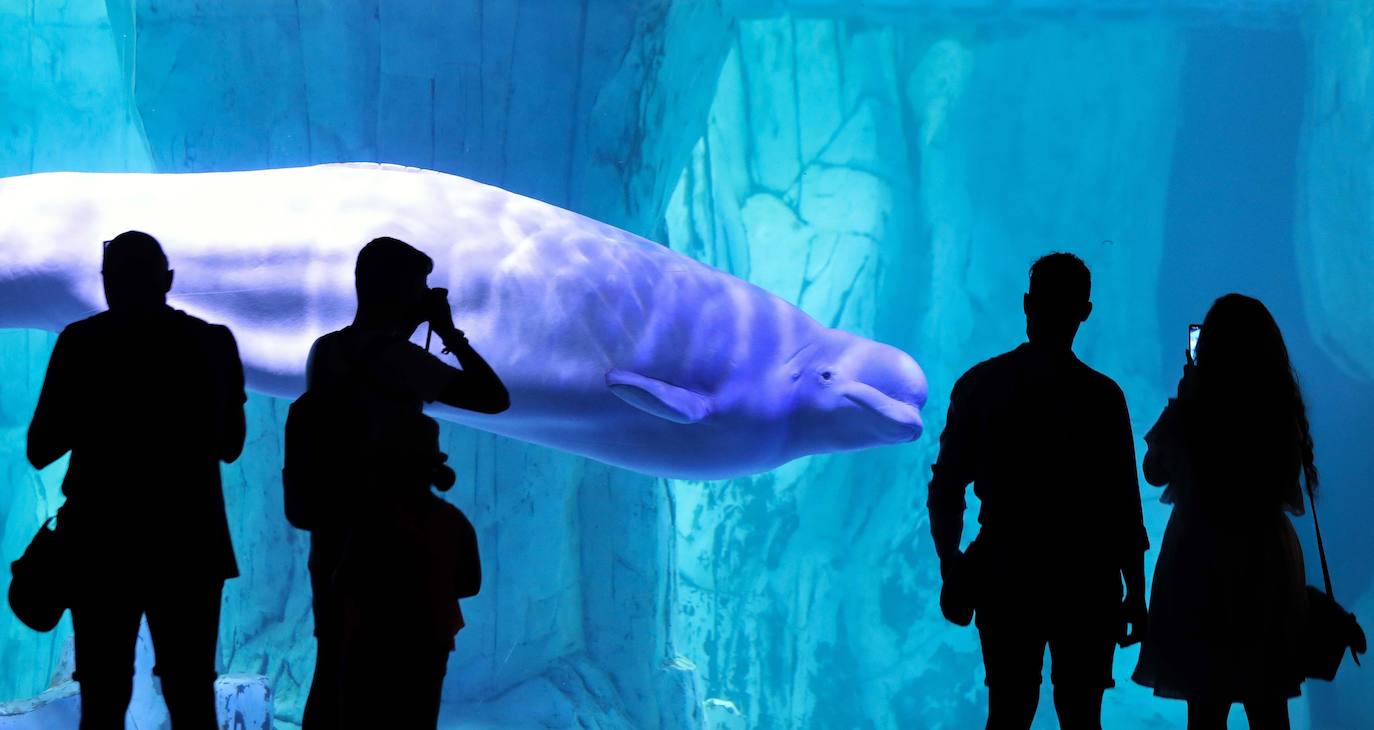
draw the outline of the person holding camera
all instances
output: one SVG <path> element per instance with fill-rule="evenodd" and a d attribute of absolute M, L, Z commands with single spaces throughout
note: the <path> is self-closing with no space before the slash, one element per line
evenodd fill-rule
<path fill-rule="evenodd" d="M 357 726 L 364 721 L 355 704 L 386 696 L 390 719 L 405 727 L 435 727 L 439 684 L 432 681 L 436 664 L 440 682 L 448 651 L 419 668 L 387 664 L 367 667 L 373 678 L 398 692 L 412 691 L 411 671 L 420 673 L 433 688 L 433 701 L 405 700 L 374 687 L 366 696 L 349 698 L 343 684 L 349 638 L 374 636 L 397 627 L 369 625 L 369 621 L 388 623 L 405 613 L 406 599 L 398 598 L 394 612 L 373 601 L 369 610 L 346 613 L 348 597 L 370 594 L 385 598 L 387 586 L 371 585 L 389 572 L 375 568 L 391 559 L 400 560 L 404 550 L 365 554 L 379 545 L 378 536 L 394 536 L 399 525 L 416 515 L 416 495 L 438 480 L 451 479 L 441 462 L 403 454 L 411 447 L 437 454 L 437 426 L 432 440 L 422 425 L 424 404 L 434 402 L 492 415 L 509 408 L 509 395 L 502 381 L 454 324 L 446 290 L 429 288 L 426 281 L 434 266 L 431 258 L 398 238 L 380 237 L 363 246 L 355 266 L 358 307 L 353 324 L 319 338 L 313 345 L 307 367 L 307 395 L 317 398 L 312 417 L 293 423 L 299 399 L 287 426 L 285 481 L 288 519 L 311 532 L 310 566 L 317 639 L 316 667 L 302 722 L 304 730 Z M 408 340 L 425 321 L 457 360 L 457 368 Z M 393 575 L 424 581 L 424 572 L 393 564 Z M 361 669 L 356 650 L 350 660 L 353 672 Z M 416 640 L 402 631 L 394 639 L 400 643 Z M 407 437 L 420 440 L 406 447 Z M 397 711 L 409 716 L 398 721 Z"/>

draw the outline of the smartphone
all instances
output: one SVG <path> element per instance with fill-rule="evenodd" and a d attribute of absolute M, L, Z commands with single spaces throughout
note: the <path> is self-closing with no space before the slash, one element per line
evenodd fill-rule
<path fill-rule="evenodd" d="M 1196 362 L 1197 346 L 1199 339 L 1202 325 L 1198 324 L 1190 324 L 1188 330 L 1188 354 L 1190 362 Z"/>

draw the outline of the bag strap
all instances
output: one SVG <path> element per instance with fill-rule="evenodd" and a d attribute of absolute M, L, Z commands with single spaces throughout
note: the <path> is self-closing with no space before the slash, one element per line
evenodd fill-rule
<path fill-rule="evenodd" d="M 1335 602 L 1335 598 L 1327 560 L 1325 553 L 1314 496 L 1310 482 L 1305 482 L 1307 496 L 1310 505 L 1324 582 L 1327 595 Z M 1357 654 L 1352 650 L 1351 657 L 1357 666 L 1361 664 Z"/>
<path fill-rule="evenodd" d="M 1315 501 L 1310 483 L 1306 483 L 1306 490 L 1311 510 L 1321 566 L 1323 573 L 1324 585 L 1327 593 L 1334 601 L 1335 598 L 1324 548 Z"/>

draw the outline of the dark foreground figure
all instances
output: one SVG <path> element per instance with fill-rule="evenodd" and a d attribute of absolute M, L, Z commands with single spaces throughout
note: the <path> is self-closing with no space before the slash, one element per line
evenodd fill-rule
<path fill-rule="evenodd" d="M 367 517 L 355 523 L 335 574 L 334 590 L 340 604 L 342 633 L 340 668 L 344 727 L 371 728 L 375 727 L 432 728 L 436 725 L 448 657 L 455 647 L 455 636 L 465 624 L 458 599 L 476 595 L 482 582 L 475 531 L 463 512 L 434 494 L 435 467 L 444 457 L 438 448 L 439 428 L 434 420 L 423 416 L 381 438 L 374 453 L 379 469 L 370 481 L 391 493 L 374 501 Z M 395 700 L 378 702 L 380 696 Z"/>
<path fill-rule="evenodd" d="M 450 486 L 454 479 L 438 449 L 437 425 L 421 413 L 425 402 L 437 402 L 491 415 L 509 408 L 509 396 L 501 381 L 453 323 L 446 291 L 425 284 L 434 264 L 429 257 L 400 240 L 379 237 L 362 248 L 355 265 L 358 308 L 353 324 L 318 339 L 307 368 L 307 392 L 317 416 L 297 422 L 298 400 L 288 421 L 285 471 L 288 519 L 311 532 L 310 564 L 318 649 L 315 672 L 303 719 L 304 730 L 359 727 L 433 728 L 437 721 L 441 686 L 454 635 L 462 624 L 456 597 L 475 591 L 473 569 L 475 542 L 465 518 L 430 492 L 430 485 Z M 408 341 L 418 326 L 427 321 L 462 368 L 455 368 Z"/>
<path fill-rule="evenodd" d="M 1029 729 L 1037 709 L 1046 646 L 1052 655 L 1055 708 L 1064 730 L 1099 729 L 1103 690 L 1113 686 L 1112 663 L 1115 647 L 1136 642 L 1145 619 L 1143 555 L 1148 543 L 1143 524 L 1130 422 L 1123 394 L 1112 380 L 1077 360 L 1071 347 L 1079 326 L 1091 312 L 1089 270 L 1070 254 L 1051 254 L 1034 263 L 1024 304 L 1029 343 L 973 367 L 955 383 L 928 498 L 930 524 L 944 582 L 940 605 L 950 620 L 966 625 L 975 611 L 989 690 L 988 730 Z M 964 554 L 960 552 L 966 486 L 972 483 L 981 502 L 979 534 Z"/>
<path fill-rule="evenodd" d="M 1134 679 L 1162 696 L 1187 700 L 1190 730 L 1224 730 L 1231 705 L 1242 702 L 1254 730 L 1288 729 L 1287 699 L 1298 695 L 1304 676 L 1302 658 L 1307 605 L 1303 553 L 1287 513 L 1303 514 L 1302 477 L 1313 490 L 1318 480 L 1304 403 L 1280 330 L 1262 302 L 1232 293 L 1217 300 L 1206 316 L 1197 348 L 1197 363 L 1188 362 L 1177 392 L 1146 437 L 1145 477 L 1152 485 L 1168 485 L 1162 500 L 1173 505 L 1156 568 L 1150 607 L 1151 632 L 1144 641 Z"/>
<path fill-rule="evenodd" d="M 165 305 L 173 277 L 159 243 L 146 233 L 126 232 L 107 243 L 102 263 L 108 310 L 67 326 L 57 339 L 28 437 L 28 457 L 40 469 L 71 452 L 58 522 L 72 562 L 72 611 L 83 730 L 122 730 L 131 694 L 136 639 L 143 616 L 147 617 L 166 703 L 175 730 L 217 728 L 213 687 L 221 594 L 225 580 L 238 575 L 224 507 L 218 462 L 237 459 L 245 439 L 244 380 L 235 342 L 228 328 L 211 325 Z"/>

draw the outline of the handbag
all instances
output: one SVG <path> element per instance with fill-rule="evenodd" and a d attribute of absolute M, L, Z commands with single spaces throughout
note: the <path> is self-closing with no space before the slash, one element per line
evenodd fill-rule
<path fill-rule="evenodd" d="M 1358 655 L 1367 650 L 1366 638 L 1354 615 L 1343 608 L 1335 600 L 1313 495 L 1309 484 L 1307 490 L 1324 580 L 1325 592 L 1313 586 L 1307 586 L 1308 608 L 1305 639 L 1302 656 L 1304 676 L 1329 681 L 1333 680 L 1348 648 L 1355 665 L 1360 665 Z"/>
<path fill-rule="evenodd" d="M 12 578 L 8 592 L 8 600 L 15 615 L 26 625 L 39 632 L 52 631 L 70 604 L 67 588 L 69 569 L 62 532 L 49 526 L 55 518 L 49 518 L 41 526 L 20 558 L 11 563 Z"/>

